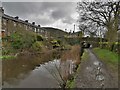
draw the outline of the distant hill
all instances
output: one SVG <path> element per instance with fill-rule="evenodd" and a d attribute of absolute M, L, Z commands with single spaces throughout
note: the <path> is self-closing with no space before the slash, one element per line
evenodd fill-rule
<path fill-rule="evenodd" d="M 54 37 L 59 38 L 63 37 L 64 35 L 68 35 L 68 33 L 60 29 L 51 27 L 42 27 L 43 29 L 49 32 L 50 32 L 50 36 Z"/>

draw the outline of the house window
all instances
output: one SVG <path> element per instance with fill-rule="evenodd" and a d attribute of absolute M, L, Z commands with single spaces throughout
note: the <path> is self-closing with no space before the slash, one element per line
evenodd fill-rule
<path fill-rule="evenodd" d="M 13 24 L 16 28 L 16 24 L 17 25 L 15 21 L 13 21 Z"/>
<path fill-rule="evenodd" d="M 35 28 L 35 32 L 37 32 L 37 28 Z"/>
<path fill-rule="evenodd" d="M 32 27 L 30 25 L 30 30 L 32 30 Z"/>
<path fill-rule="evenodd" d="M 7 20 L 5 19 L 3 19 L 3 25 L 6 26 L 7 24 Z"/>
<path fill-rule="evenodd" d="M 21 23 L 19 23 L 19 27 L 22 27 Z"/>
<path fill-rule="evenodd" d="M 41 30 L 41 33 L 43 33 L 43 30 Z"/>
<path fill-rule="evenodd" d="M 26 31 L 28 28 L 28 26 L 26 25 L 24 25 Z"/>
<path fill-rule="evenodd" d="M 32 29 L 34 33 L 36 30 L 34 29 L 37 29 L 33 27 Z"/>
<path fill-rule="evenodd" d="M 40 31 L 40 29 L 38 29 L 38 34 Z"/>

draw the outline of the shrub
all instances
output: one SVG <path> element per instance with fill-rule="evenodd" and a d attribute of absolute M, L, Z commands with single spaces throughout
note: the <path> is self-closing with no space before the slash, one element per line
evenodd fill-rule
<path fill-rule="evenodd" d="M 11 44 L 12 48 L 17 49 L 23 49 L 30 48 L 32 45 L 36 40 L 35 34 L 34 34 L 31 32 L 27 31 L 27 33 L 25 30 L 24 32 L 20 32 L 12 33 L 10 37 L 11 39 Z"/>
<path fill-rule="evenodd" d="M 11 44 L 14 49 L 21 49 L 23 47 L 23 43 L 24 43 L 22 39 L 23 38 L 21 34 L 17 33 L 13 33 L 11 36 L 12 43 Z"/>
<path fill-rule="evenodd" d="M 52 40 L 51 43 L 54 49 L 55 48 L 60 47 L 60 42 L 61 44 L 60 40 Z"/>
<path fill-rule="evenodd" d="M 118 42 L 116 42 L 112 44 L 112 51 L 114 51 L 118 53 L 119 53 L 119 49 L 120 43 Z M 99 42 L 99 46 L 104 49 L 108 49 L 109 51 L 109 49 L 108 45 L 112 43 L 104 42 Z"/>
<path fill-rule="evenodd" d="M 37 35 L 37 41 L 43 41 L 43 39 L 41 35 Z"/>
<path fill-rule="evenodd" d="M 36 41 L 32 46 L 32 48 L 36 51 L 41 51 L 42 47 L 43 47 L 43 43 L 38 41 Z"/>

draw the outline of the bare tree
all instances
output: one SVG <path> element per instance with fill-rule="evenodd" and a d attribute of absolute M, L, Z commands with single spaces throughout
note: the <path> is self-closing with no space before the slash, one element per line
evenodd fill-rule
<path fill-rule="evenodd" d="M 52 68 L 46 68 L 48 67 L 44 66 L 46 69 L 52 76 L 57 82 L 61 89 L 62 88 L 64 90 L 65 90 L 67 82 L 67 81 L 69 78 L 70 73 L 71 75 L 70 71 L 72 70 L 71 66 L 72 62 L 71 64 L 70 60 L 62 62 L 60 61 L 58 65 L 54 63 L 53 67 L 54 65 L 54 70 L 50 69 Z"/>
<path fill-rule="evenodd" d="M 112 2 L 114 1 L 111 1 L 107 2 L 78 2 L 77 5 L 77 11 L 79 14 L 79 24 L 81 24 L 81 23 L 85 25 L 88 28 L 87 31 L 92 32 L 93 32 L 93 29 L 90 30 L 89 28 L 94 26 L 97 27 L 102 27 L 106 28 L 106 37 L 109 43 L 109 47 L 111 47 L 111 44 L 115 42 L 117 35 L 119 18 L 120 16 L 119 17 L 120 11 L 120 1 Z M 99 29 L 95 28 L 96 31 Z"/>

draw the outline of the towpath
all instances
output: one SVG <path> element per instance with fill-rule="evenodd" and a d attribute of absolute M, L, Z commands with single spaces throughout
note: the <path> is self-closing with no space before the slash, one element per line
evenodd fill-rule
<path fill-rule="evenodd" d="M 77 88 L 114 88 L 118 87 L 118 82 L 111 74 L 108 69 L 103 62 L 100 61 L 92 51 L 93 50 L 87 49 L 84 51 L 88 52 L 89 55 L 87 56 L 90 57 L 86 60 L 83 60 L 80 65 L 80 67 L 78 71 L 77 75 L 75 79 L 75 84 Z"/>

